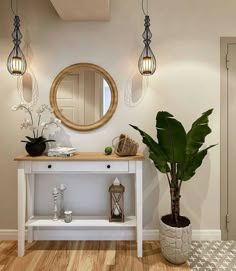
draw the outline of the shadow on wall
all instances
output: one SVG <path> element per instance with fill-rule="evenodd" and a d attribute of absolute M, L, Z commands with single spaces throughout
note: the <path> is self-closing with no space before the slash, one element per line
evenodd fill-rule
<path fill-rule="evenodd" d="M 140 73 L 135 73 L 131 75 L 126 84 L 125 89 L 125 97 L 124 97 L 126 105 L 132 107 L 134 107 L 138 105 L 143 99 L 146 92 L 147 86 L 145 79 Z"/>
<path fill-rule="evenodd" d="M 49 135 L 49 139 L 53 139 L 57 141 L 55 142 L 51 142 L 50 145 L 51 148 L 59 147 L 73 147 L 71 141 L 70 136 L 65 132 L 64 128 L 60 126 L 60 129 L 57 129 L 54 133 Z"/>
<path fill-rule="evenodd" d="M 145 148 L 144 153 L 144 155 L 146 159 L 144 162 L 144 168 L 143 191 L 143 195 L 144 217 L 144 224 L 146 229 L 156 229 L 159 224 L 159 212 L 158 207 L 160 192 L 160 187 L 158 183 L 158 177 L 157 170 L 154 165 L 152 161 L 147 157 L 149 157 L 149 153 L 147 148 Z"/>
<path fill-rule="evenodd" d="M 30 45 L 31 44 L 31 40 L 29 30 L 27 29 L 24 36 L 23 36 L 25 44 L 22 48 L 23 53 L 25 56 L 27 64 L 27 69 L 25 74 L 24 75 L 17 78 L 17 87 L 18 95 L 20 99 L 21 102 L 28 105 L 29 106 L 33 106 L 37 104 L 39 99 L 39 95 L 38 84 L 37 79 L 31 66 L 33 59 L 33 51 Z"/>
<path fill-rule="evenodd" d="M 209 189 L 209 184 L 211 168 L 211 165 L 209 157 L 209 152 L 201 166 L 201 167 L 196 170 L 196 174 L 193 178 L 186 182 L 182 184 L 182 189 L 181 196 L 182 194 L 181 205 L 182 215 L 187 215 L 193 224 L 195 229 L 200 229 L 206 227 L 203 225 L 201 225 L 201 221 L 204 221 L 204 216 L 202 219 L 202 211 L 204 207 L 202 206 L 207 197 Z M 209 206 L 209 217 L 210 215 L 210 209 L 215 206 Z M 195 200 L 194 204 L 191 203 Z M 203 146 L 204 149 L 207 146 Z"/>
<path fill-rule="evenodd" d="M 170 210 L 170 200 L 169 189 L 166 178 L 165 174 L 159 173 L 153 163 L 149 158 L 149 153 L 147 148 L 145 148 L 144 155 L 146 159 L 144 162 L 144 169 L 143 190 L 144 216 L 145 229 L 158 229 L 160 216 L 169 212 L 166 210 Z M 180 208 L 181 215 L 186 216 L 190 219 L 194 229 L 201 229 L 205 227 L 205 225 L 202 225 L 202 221 L 204 221 L 204 217 L 202 217 L 203 204 L 207 197 L 209 189 L 209 184 L 211 168 L 211 165 L 208 153 L 201 166 L 201 167 L 196 170 L 196 175 L 191 179 L 189 181 L 183 182 L 181 191 Z M 210 216 L 210 210 L 213 206 L 208 206 Z M 162 205 L 164 204 L 168 204 L 168 207 Z M 159 213 L 164 211 L 166 209 L 165 213 Z M 148 205 L 148 209 L 144 208 Z M 203 146 L 204 149 L 207 146 Z"/>

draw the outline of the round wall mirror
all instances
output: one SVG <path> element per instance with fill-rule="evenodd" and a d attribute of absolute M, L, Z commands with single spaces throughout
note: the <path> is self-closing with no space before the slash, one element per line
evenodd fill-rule
<path fill-rule="evenodd" d="M 50 102 L 55 114 L 64 124 L 70 128 L 81 131 L 87 131 L 95 129 L 102 126 L 110 120 L 116 109 L 118 100 L 118 94 L 116 85 L 109 73 L 102 68 L 96 65 L 88 63 L 78 63 L 70 66 L 61 71 L 55 78 L 50 91 Z"/>

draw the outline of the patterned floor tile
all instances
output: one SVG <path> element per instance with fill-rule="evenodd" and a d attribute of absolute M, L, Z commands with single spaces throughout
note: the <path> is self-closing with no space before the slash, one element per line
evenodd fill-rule
<path fill-rule="evenodd" d="M 236 241 L 211 241 L 213 242 L 207 241 L 193 241 L 192 243 L 191 252 L 188 261 L 189 267 L 190 265 L 191 270 L 196 271 L 194 270 L 203 271 L 236 271 Z"/>

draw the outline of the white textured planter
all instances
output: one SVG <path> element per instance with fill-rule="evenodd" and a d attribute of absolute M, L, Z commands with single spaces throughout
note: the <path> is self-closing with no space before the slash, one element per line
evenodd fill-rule
<path fill-rule="evenodd" d="M 161 251 L 164 257 L 170 262 L 176 264 L 181 264 L 187 261 L 191 247 L 192 235 L 192 227 L 190 223 L 190 225 L 183 228 L 178 228 L 167 225 L 160 220 L 160 239 Z"/>

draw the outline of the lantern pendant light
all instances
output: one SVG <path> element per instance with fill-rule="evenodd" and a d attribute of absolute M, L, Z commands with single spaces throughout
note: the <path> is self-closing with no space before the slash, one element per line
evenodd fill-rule
<path fill-rule="evenodd" d="M 149 16 L 145 13 L 143 6 L 143 0 L 142 1 L 142 9 L 145 16 L 144 22 L 145 29 L 143 35 L 142 34 L 144 45 L 145 45 L 143 50 L 140 56 L 138 64 L 139 70 L 142 75 L 147 76 L 153 75 L 156 69 L 156 60 L 154 55 L 150 47 L 151 40 L 152 36 L 152 34 L 149 27 L 150 27 L 150 20 Z"/>
<path fill-rule="evenodd" d="M 14 30 L 11 35 L 13 39 L 14 47 L 9 56 L 7 62 L 7 67 L 10 74 L 14 75 L 19 76 L 24 74 L 27 68 L 27 63 L 24 55 L 22 51 L 21 50 L 20 45 L 22 37 L 22 35 L 20 31 L 20 20 L 19 16 L 15 13 L 12 7 L 12 0 L 11 1 L 11 8 L 14 15 Z"/>

